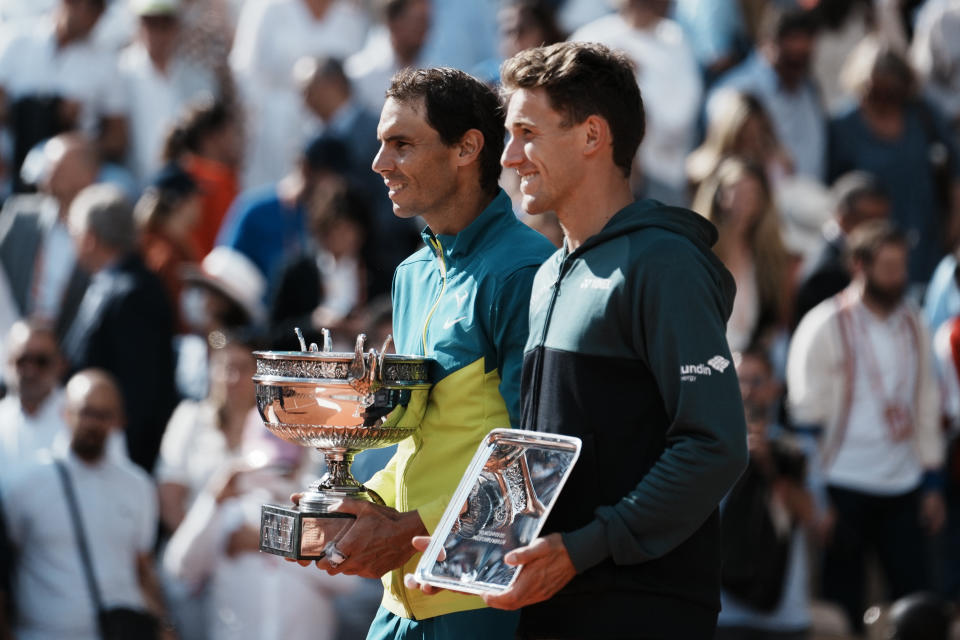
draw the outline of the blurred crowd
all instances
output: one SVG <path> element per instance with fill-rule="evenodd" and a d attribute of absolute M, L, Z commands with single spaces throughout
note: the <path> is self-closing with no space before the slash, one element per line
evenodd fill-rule
<path fill-rule="evenodd" d="M 294 327 L 315 343 L 331 328 L 336 351 L 348 351 L 360 331 L 378 346 L 391 331 L 390 287 L 394 267 L 422 243 L 418 221 L 397 218 L 372 163 L 378 151 L 377 123 L 390 77 L 402 67 L 453 66 L 496 86 L 500 62 L 524 48 L 570 39 L 602 42 L 634 60 L 648 123 L 630 178 L 636 195 L 694 209 L 717 226 L 716 253 L 736 279 L 737 295 L 727 329 L 747 416 L 751 466 L 723 503 L 724 596 L 718 638 L 846 637 L 917 619 L 937 622 L 902 638 L 945 638 L 952 603 L 960 603 L 960 202 L 960 0 L 441 0 L 0 0 L 0 352 L 6 396 L 0 402 L 0 494 L 5 545 L 0 557 L 0 638 L 95 638 L 94 605 L 150 610 L 179 638 L 361 638 L 378 603 L 380 583 L 308 570 L 258 551 L 259 504 L 286 498 L 322 470 L 318 457 L 269 435 L 255 410 L 253 349 L 300 349 Z M 505 171 L 501 179 L 519 217 L 560 246 L 563 234 L 554 217 L 522 214 L 517 176 Z M 390 451 L 359 456 L 354 473 L 362 482 L 386 462 Z M 85 580 L 76 528 L 84 529 L 97 580 Z M 79 517 L 71 511 L 55 467 L 78 489 Z M 889 611 L 867 607 L 900 601 Z"/>

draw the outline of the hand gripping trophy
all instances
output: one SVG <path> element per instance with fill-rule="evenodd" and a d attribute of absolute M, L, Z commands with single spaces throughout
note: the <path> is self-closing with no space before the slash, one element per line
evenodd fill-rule
<path fill-rule="evenodd" d="M 351 477 L 350 466 L 356 453 L 369 448 L 377 448 L 396 443 L 411 435 L 412 429 L 384 419 L 392 410 L 408 403 L 412 392 L 425 391 L 431 386 L 428 380 L 429 361 L 426 357 L 386 354 L 393 339 L 389 336 L 380 350 L 364 351 L 366 335 L 357 336 L 354 354 L 332 352 L 329 330 L 323 329 L 323 350 L 312 344 L 308 350 L 301 331 L 296 329 L 302 351 L 258 351 L 255 381 L 258 410 L 267 428 L 284 440 L 304 446 L 316 447 L 325 457 L 328 472 L 304 491 L 298 506 L 262 505 L 259 550 L 295 559 L 319 559 L 324 557 L 326 548 L 356 516 L 330 511 L 330 505 L 346 497 L 383 504 L 383 499 Z"/>

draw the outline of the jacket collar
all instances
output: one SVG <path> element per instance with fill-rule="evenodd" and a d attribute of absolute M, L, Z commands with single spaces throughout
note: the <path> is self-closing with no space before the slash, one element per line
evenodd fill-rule
<path fill-rule="evenodd" d="M 512 205 L 509 197 L 501 188 L 497 194 L 482 212 L 465 228 L 455 235 L 435 234 L 427 227 L 420 233 L 428 247 L 432 239 L 436 238 L 442 246 L 446 256 L 468 255 L 479 238 L 486 236 L 489 230 L 503 220 L 506 213 L 513 217 Z"/>

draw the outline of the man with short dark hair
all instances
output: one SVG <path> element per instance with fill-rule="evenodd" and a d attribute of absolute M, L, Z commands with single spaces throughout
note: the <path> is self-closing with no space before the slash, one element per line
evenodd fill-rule
<path fill-rule="evenodd" d="M 149 472 L 158 453 L 163 431 L 177 400 L 174 384 L 173 333 L 173 313 L 162 283 L 144 264 L 136 250 L 136 233 L 131 206 L 117 187 L 101 184 L 84 189 L 71 205 L 68 222 L 80 265 L 92 274 L 91 282 L 64 342 L 64 351 L 73 370 L 90 367 L 104 368 L 117 378 L 127 409 L 125 434 L 130 459 Z"/>
<path fill-rule="evenodd" d="M 833 218 L 824 225 L 821 247 L 801 280 L 797 290 L 794 324 L 798 324 L 805 314 L 821 302 L 841 291 L 849 285 L 851 276 L 845 239 L 862 223 L 889 218 L 890 203 L 885 191 L 873 175 L 862 171 L 854 171 L 840 177 L 831 188 L 834 207 Z"/>
<path fill-rule="evenodd" d="M 643 136 L 643 105 L 631 65 L 625 57 L 597 44 L 565 43 L 521 52 L 505 63 L 500 74 L 509 100 L 505 125 L 509 135 L 501 163 L 519 174 L 523 209 L 532 216 L 555 210 L 565 236 L 564 247 L 540 268 L 531 292 L 530 331 L 522 365 L 522 427 L 582 438 L 581 456 L 553 509 L 540 538 L 505 555 L 508 564 L 524 566 L 513 585 L 498 596 L 484 596 L 487 605 L 507 609 L 523 608 L 519 631 L 522 638 L 712 638 L 718 612 L 720 567 L 718 503 L 746 465 L 745 425 L 737 380 L 724 334 L 733 299 L 733 279 L 711 251 L 717 230 L 695 213 L 649 200 L 634 202 L 628 180 L 630 163 Z"/>
<path fill-rule="evenodd" d="M 534 271 L 553 250 L 550 242 L 515 219 L 509 198 L 498 186 L 503 135 L 503 116 L 497 96 L 478 80 L 451 68 L 400 71 L 392 81 L 377 129 L 381 145 L 372 167 L 385 181 L 396 216 L 403 218 L 422 217 L 428 227 L 421 233 L 427 246 L 410 256 L 396 270 L 393 287 L 394 335 L 397 352 L 433 358 L 429 397 L 415 395 L 406 410 L 389 418 L 416 427 L 414 435 L 401 443 L 387 467 L 365 485 L 381 495 L 387 506 L 346 500 L 339 509 L 359 517 L 335 545 L 342 562 L 318 561 L 320 568 L 383 578 L 385 595 L 367 638 L 457 638 L 463 640 L 513 637 L 518 617 L 515 613 L 487 609 L 480 597 L 451 593 L 429 598 L 403 584 L 403 575 L 412 571 L 419 559 L 410 545 L 411 537 L 433 532 L 481 440 L 494 428 L 520 425 L 520 371 L 523 345 L 527 335 L 527 314 Z"/>
<path fill-rule="evenodd" d="M 893 598 L 930 587 L 922 550 L 925 546 L 924 531 L 935 534 L 944 523 L 943 479 L 941 474 L 945 445 L 940 426 L 940 390 L 933 363 L 929 332 L 915 309 L 904 302 L 909 248 L 906 236 L 883 222 L 872 222 L 856 230 L 849 239 L 854 265 L 854 281 L 842 292 L 820 304 L 804 317 L 794 335 L 788 358 L 787 377 L 791 414 L 796 425 L 821 429 L 822 468 L 837 522 L 826 552 L 823 576 L 823 596 L 842 605 L 854 630 L 862 630 L 865 589 L 865 553 L 871 550 L 877 553 Z"/>

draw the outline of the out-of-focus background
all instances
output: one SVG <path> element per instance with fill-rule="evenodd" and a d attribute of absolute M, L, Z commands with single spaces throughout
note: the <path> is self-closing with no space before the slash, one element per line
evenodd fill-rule
<path fill-rule="evenodd" d="M 48 456 L 93 450 L 127 471 L 76 477 L 87 521 L 104 600 L 138 606 L 161 599 L 179 638 L 362 638 L 379 601 L 380 583 L 306 569 L 256 551 L 259 503 L 280 500 L 322 471 L 319 456 L 271 438 L 255 413 L 253 348 L 298 349 L 294 326 L 318 343 L 321 328 L 332 328 L 337 350 L 348 350 L 361 330 L 378 346 L 391 330 L 390 283 L 395 266 L 421 244 L 421 221 L 396 219 L 380 178 L 369 169 L 377 150 L 376 127 L 391 75 L 402 67 L 453 66 L 496 86 L 500 62 L 527 47 L 567 40 L 597 41 L 623 51 L 635 63 L 648 127 L 630 178 L 636 195 L 694 209 L 718 226 L 717 254 L 734 276 L 739 290 L 727 330 L 750 428 L 751 467 L 722 505 L 724 570 L 719 638 L 888 638 L 944 638 L 960 594 L 960 457 L 955 438 L 960 418 L 960 0 L 43 0 L 0 0 L 0 363 L 0 499 L 4 513 L 0 638 L 79 638 L 92 610 L 60 488 L 36 469 Z M 501 178 L 519 217 L 560 246 L 563 232 L 552 214 L 530 217 L 520 211 L 516 175 Z M 858 234 L 882 220 L 900 231 L 906 259 L 886 256 L 891 242 L 857 243 Z M 63 389 L 72 374 L 93 367 L 107 372 L 118 392 L 96 407 L 98 385 L 84 378 Z M 125 428 L 98 439 L 88 420 L 108 419 L 110 407 L 125 414 Z M 353 469 L 366 480 L 390 458 L 388 450 L 363 453 Z M 32 525 L 47 508 L 61 535 Z M 857 296 L 890 303 L 877 315 Z"/>

